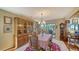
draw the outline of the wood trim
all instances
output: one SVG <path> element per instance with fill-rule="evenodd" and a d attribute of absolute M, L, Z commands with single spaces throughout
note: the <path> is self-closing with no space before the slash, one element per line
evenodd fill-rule
<path fill-rule="evenodd" d="M 79 10 L 75 12 L 70 18 L 77 16 L 79 14 Z"/>

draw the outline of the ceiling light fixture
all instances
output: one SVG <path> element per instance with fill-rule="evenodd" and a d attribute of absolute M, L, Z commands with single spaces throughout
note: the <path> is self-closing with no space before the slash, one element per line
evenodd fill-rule
<path fill-rule="evenodd" d="M 45 14 L 41 13 L 41 17 L 40 20 L 42 20 L 38 23 L 40 24 L 43 25 L 41 24 L 46 24 L 46 22 L 44 20 L 44 15 Z"/>

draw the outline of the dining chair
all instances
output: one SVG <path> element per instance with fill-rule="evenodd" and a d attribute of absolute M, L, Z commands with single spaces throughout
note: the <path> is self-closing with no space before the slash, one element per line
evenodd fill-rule
<path fill-rule="evenodd" d="M 32 35 L 30 35 L 30 44 L 33 49 L 36 50 L 38 49 L 38 38 L 36 34 L 37 33 L 32 33 Z"/>

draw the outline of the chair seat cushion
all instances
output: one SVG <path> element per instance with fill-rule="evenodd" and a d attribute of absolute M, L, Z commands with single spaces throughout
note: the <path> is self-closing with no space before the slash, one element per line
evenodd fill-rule
<path fill-rule="evenodd" d="M 51 51 L 60 51 L 60 48 L 57 44 L 52 42 L 51 45 Z"/>
<path fill-rule="evenodd" d="M 24 51 L 32 51 L 32 48 L 31 47 L 27 47 Z"/>

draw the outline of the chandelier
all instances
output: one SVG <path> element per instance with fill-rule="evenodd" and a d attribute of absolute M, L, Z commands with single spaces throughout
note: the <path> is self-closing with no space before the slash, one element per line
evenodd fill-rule
<path fill-rule="evenodd" d="M 40 25 L 45 24 L 47 23 L 44 21 L 44 14 L 42 12 L 41 15 L 39 23 Z"/>

